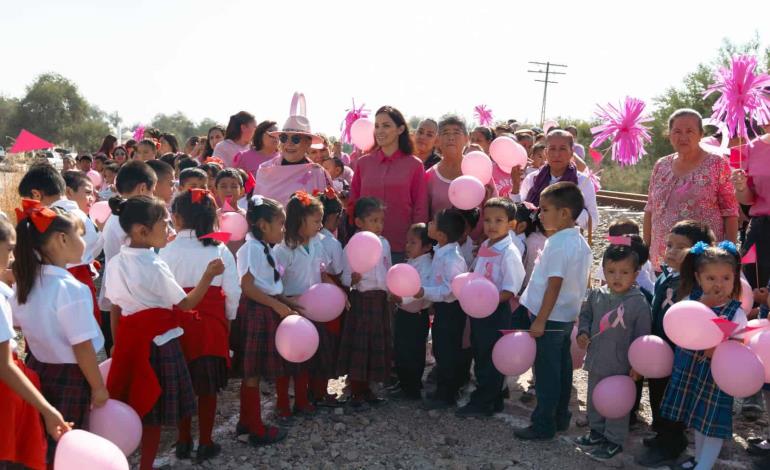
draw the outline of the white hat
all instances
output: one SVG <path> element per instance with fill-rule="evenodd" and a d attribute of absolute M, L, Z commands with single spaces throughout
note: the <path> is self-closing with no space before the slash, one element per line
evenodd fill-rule
<path fill-rule="evenodd" d="M 281 134 L 296 134 L 305 135 L 312 138 L 312 144 L 319 144 L 324 142 L 319 136 L 312 134 L 309 121 L 306 116 L 306 103 L 304 94 L 295 91 L 292 99 L 289 116 L 285 122 L 282 130 L 271 132 L 268 135 L 277 136 Z"/>

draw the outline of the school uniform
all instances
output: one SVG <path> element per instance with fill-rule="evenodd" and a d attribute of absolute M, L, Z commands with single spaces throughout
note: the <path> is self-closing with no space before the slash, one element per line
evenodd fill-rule
<path fill-rule="evenodd" d="M 27 366 L 39 375 L 43 396 L 60 412 L 66 421 L 75 423 L 76 428 L 85 424 L 91 401 L 91 389 L 78 364 L 72 346 L 91 340 L 95 352 L 101 350 L 105 341 L 93 316 L 92 297 L 88 287 L 79 282 L 65 269 L 51 265 L 43 265 L 25 304 L 19 304 L 16 295 L 10 299 L 16 325 L 21 328 L 28 348 Z M 48 460 L 52 460 L 56 442 L 49 438 Z"/>
<path fill-rule="evenodd" d="M 13 467 L 14 464 L 37 470 L 46 469 L 46 454 L 47 446 L 45 434 L 39 412 L 30 404 L 25 401 L 8 386 L 0 380 L 0 415 L 4 420 L 3 426 L 0 426 L 0 468 Z M 17 356 L 17 345 L 15 339 L 16 334 L 12 327 L 13 323 L 11 308 L 8 300 L 13 294 L 13 290 L 4 283 L 0 281 L 0 343 L 8 342 L 13 356 L 13 361 L 19 369 L 23 372 L 36 388 L 40 389 L 40 380 L 36 373 L 27 367 Z"/>
<path fill-rule="evenodd" d="M 340 241 L 335 237 L 333 233 L 323 227 L 317 237 L 320 240 L 326 254 L 328 262 L 324 271 L 333 276 L 337 276 L 341 275 L 343 268 L 343 250 Z M 341 327 L 344 317 L 344 311 L 343 314 L 335 319 L 325 323 L 325 328 L 330 332 L 335 343 L 335 351 L 338 347 L 339 338 L 341 331 Z"/>
<path fill-rule="evenodd" d="M 106 270 L 106 296 L 112 303 L 121 307 L 121 314 L 107 386 L 111 397 L 129 404 L 139 414 L 145 426 L 176 426 L 182 419 L 193 416 L 195 409 L 195 399 L 190 376 L 179 339 L 185 333 L 179 326 L 178 313 L 171 310 L 188 295 L 175 280 L 167 264 L 151 249 L 123 246 L 118 254 L 111 259 Z"/>
<path fill-rule="evenodd" d="M 426 342 L 429 330 L 429 313 L 430 301 L 424 298 L 418 299 L 409 297 L 403 298 L 395 313 L 394 326 L 394 346 L 395 366 L 401 389 L 407 394 L 419 398 L 422 387 L 422 378 L 425 366 Z M 430 281 L 432 258 L 430 252 L 407 261 L 407 263 L 416 269 L 423 285 Z"/>
<path fill-rule="evenodd" d="M 468 271 L 467 265 L 460 252 L 458 243 L 454 242 L 435 248 L 431 266 L 431 281 L 423 285 L 425 299 L 433 302 L 435 314 L 432 329 L 433 351 L 436 360 L 437 376 L 437 387 L 435 399 L 455 403 L 457 393 L 462 385 L 463 374 L 467 372 L 467 364 L 462 359 L 463 333 L 466 323 L 466 316 L 451 289 L 451 281 L 458 275 Z"/>
<path fill-rule="evenodd" d="M 386 382 L 390 377 L 392 346 L 389 304 L 387 300 L 386 274 L 391 265 L 391 251 L 389 242 L 381 236 L 379 236 L 383 248 L 381 261 L 369 272 L 361 273 L 361 279 L 356 285 L 351 285 L 352 269 L 345 258 L 343 262 L 342 283 L 351 287 L 349 299 L 351 306 L 342 328 L 337 365 L 337 375 L 348 375 L 349 380 L 361 382 Z"/>
<path fill-rule="evenodd" d="M 611 443 L 623 446 L 628 435 L 630 414 L 618 419 L 606 419 L 598 413 L 592 399 L 593 390 L 602 379 L 614 375 L 628 375 L 632 368 L 628 360 L 628 350 L 632 342 L 638 337 L 650 334 L 651 328 L 651 318 L 650 307 L 638 286 L 634 286 L 627 292 L 621 295 L 613 294 L 607 286 L 592 289 L 584 303 L 579 316 L 578 335 L 584 334 L 592 338 L 587 351 L 584 368 L 589 372 L 588 381 L 588 418 L 590 429 L 603 436 Z"/>
<path fill-rule="evenodd" d="M 558 429 L 566 429 L 572 416 L 568 408 L 572 383 L 573 370 L 570 352 L 570 337 L 574 322 L 578 316 L 587 286 L 592 259 L 591 250 L 577 228 L 568 228 L 556 232 L 548 238 L 535 266 L 528 284 L 520 300 L 534 318 L 538 315 L 550 276 L 562 278 L 562 284 L 555 304 L 545 325 L 545 330 L 551 330 L 536 338 L 537 348 L 535 363 L 535 375 L 537 406 L 532 415 L 532 431 L 543 437 L 552 437 Z"/>
<path fill-rule="evenodd" d="M 188 366 L 194 389 L 197 395 L 208 395 L 215 394 L 227 385 L 227 371 L 230 360 L 228 340 L 229 334 L 228 323 L 236 317 L 241 291 L 240 282 L 234 257 L 224 244 L 205 246 L 198 240 L 194 230 L 181 230 L 175 239 L 159 252 L 159 257 L 166 263 L 177 282 L 188 293 L 199 283 L 210 261 L 221 258 L 225 267 L 224 274 L 214 277 L 208 290 L 201 301 L 195 309 L 195 315 L 180 314 L 180 325 L 185 333 L 180 339 L 181 344 Z"/>
<path fill-rule="evenodd" d="M 121 247 L 127 243 L 127 235 L 120 225 L 118 216 L 110 215 L 105 222 L 101 236 L 103 241 L 104 263 L 105 263 L 101 287 L 98 298 L 99 308 L 104 311 L 110 311 L 112 304 L 105 294 L 107 279 L 107 267 L 111 259 L 120 252 Z"/>
<path fill-rule="evenodd" d="M 464 242 L 460 246 L 460 252 L 468 267 L 472 266 L 475 258 L 474 249 L 474 245 L 473 240 L 469 235 Z"/>
<path fill-rule="evenodd" d="M 471 328 L 471 340 L 474 362 L 474 371 L 478 384 L 471 397 L 471 404 L 491 410 L 502 403 L 501 391 L 504 383 L 504 376 L 495 367 L 492 361 L 492 351 L 496 342 L 502 335 L 501 330 L 511 329 L 512 315 L 510 302 L 500 302 L 493 314 L 485 318 L 470 318 Z M 485 240 L 481 245 L 474 270 L 495 284 L 499 292 L 506 291 L 515 295 L 520 291 L 525 275 L 521 254 L 510 234 L 490 246 L 490 240 Z"/>

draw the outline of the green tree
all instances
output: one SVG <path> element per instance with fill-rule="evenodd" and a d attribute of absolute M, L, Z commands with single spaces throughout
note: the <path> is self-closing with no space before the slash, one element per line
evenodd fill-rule
<path fill-rule="evenodd" d="M 210 128 L 218 124 L 216 121 L 210 118 L 204 118 L 196 127 L 193 135 L 202 136 L 206 136 Z"/>
<path fill-rule="evenodd" d="M 180 143 L 181 145 L 185 140 L 185 139 L 195 134 L 196 128 L 195 124 L 185 115 L 182 112 L 178 111 L 176 113 L 168 115 L 162 113 L 155 115 L 150 124 L 150 126 L 154 127 L 165 133 L 170 133 L 175 135 Z"/>
<path fill-rule="evenodd" d="M 0 96 L 0 146 L 6 147 L 10 147 L 12 143 L 11 139 L 15 138 L 17 134 L 11 126 L 18 108 L 19 100 L 17 99 Z"/>

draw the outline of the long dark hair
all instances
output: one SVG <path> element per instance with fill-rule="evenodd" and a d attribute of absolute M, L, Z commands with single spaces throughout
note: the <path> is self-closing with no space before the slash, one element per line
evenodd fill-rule
<path fill-rule="evenodd" d="M 255 121 L 255 116 L 245 111 L 241 111 L 229 117 L 230 118 L 225 133 L 225 139 L 228 139 L 232 141 L 236 141 L 240 138 L 242 133 L 241 126 Z"/>
<path fill-rule="evenodd" d="M 192 197 L 192 191 L 183 191 L 173 200 L 171 209 L 173 213 L 177 215 L 181 218 L 184 229 L 191 229 L 195 231 L 195 235 L 204 246 L 218 245 L 219 241 L 210 238 L 200 239 L 201 236 L 207 235 L 215 231 L 216 215 L 216 205 L 212 195 L 208 193 L 197 202 L 193 202 Z"/>
<path fill-rule="evenodd" d="M 40 250 L 55 233 L 68 233 L 74 230 L 78 225 L 79 220 L 73 215 L 58 208 L 50 208 L 56 215 L 45 231 L 40 232 L 28 216 L 16 225 L 17 242 L 14 251 L 14 261 L 12 269 L 16 282 L 16 293 L 19 304 L 25 304 L 33 288 L 35 280 L 39 275 L 44 262 L 43 255 Z"/>
<path fill-rule="evenodd" d="M 179 150 L 179 145 L 178 140 L 175 135 L 174 135 L 170 133 L 163 133 L 160 137 L 161 140 L 165 140 L 168 143 L 172 150 L 172 153 L 176 154 Z"/>
<path fill-rule="evenodd" d="M 106 135 L 99 149 L 95 154 L 103 154 L 112 159 L 113 147 L 117 142 L 118 139 L 112 135 Z"/>
<path fill-rule="evenodd" d="M 394 122 L 397 127 L 404 126 L 404 131 L 399 135 L 398 142 L 398 147 L 400 151 L 406 155 L 413 155 L 413 144 L 410 136 L 409 127 L 402 113 L 396 108 L 389 106 L 383 106 L 375 112 L 375 117 L 380 114 L 387 114 Z M 375 142 L 375 146 L 369 151 L 372 151 L 379 147 Z"/>
<path fill-rule="evenodd" d="M 261 219 L 271 224 L 274 219 L 280 215 L 283 209 L 280 203 L 272 199 L 260 197 L 258 206 L 255 202 L 253 198 L 249 198 L 246 217 L 252 236 L 263 245 L 263 250 L 269 265 L 273 268 L 274 276 L 274 283 L 280 279 L 280 273 L 277 268 L 274 260 L 269 250 L 268 243 L 263 240 L 264 235 L 259 228 L 258 223 Z"/>
<path fill-rule="evenodd" d="M 277 126 L 277 122 L 273 121 L 266 120 L 261 122 L 257 127 L 254 136 L 252 140 L 252 144 L 255 150 L 259 151 L 262 150 L 263 144 L 262 140 L 265 133 L 267 133 L 272 127 Z"/>
<path fill-rule="evenodd" d="M 217 130 L 221 132 L 224 137 L 226 135 L 225 130 L 223 126 L 217 124 L 213 126 L 207 131 L 206 138 L 206 143 L 202 158 L 203 159 L 213 156 L 213 148 L 211 145 L 211 141 L 210 136 L 211 132 Z"/>

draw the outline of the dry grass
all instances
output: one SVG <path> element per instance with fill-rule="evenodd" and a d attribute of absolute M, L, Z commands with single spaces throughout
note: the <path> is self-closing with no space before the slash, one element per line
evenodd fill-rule
<path fill-rule="evenodd" d="M 0 208 L 9 218 L 10 222 L 15 222 L 14 209 L 20 207 L 20 199 L 17 188 L 20 181 L 24 174 L 24 166 L 20 165 L 12 158 L 4 161 L 0 167 Z"/>

